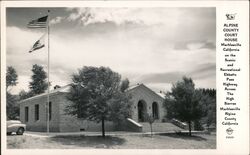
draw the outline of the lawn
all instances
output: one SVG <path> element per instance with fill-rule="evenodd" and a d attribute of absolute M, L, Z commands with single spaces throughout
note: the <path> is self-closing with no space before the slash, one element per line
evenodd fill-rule
<path fill-rule="evenodd" d="M 92 149 L 99 148 L 104 149 L 102 148 L 109 149 L 216 149 L 216 135 L 198 134 L 191 137 L 186 135 L 172 134 L 168 134 L 164 135 L 153 135 L 153 138 L 149 135 L 126 135 L 112 136 L 108 136 L 104 139 L 99 136 L 66 136 L 44 137 L 36 137 L 24 135 L 22 136 L 11 135 L 13 136 L 7 136 L 7 145 L 8 149 L 14 148 L 25 149 L 30 149 L 28 148 L 35 149 L 67 149 Z"/>

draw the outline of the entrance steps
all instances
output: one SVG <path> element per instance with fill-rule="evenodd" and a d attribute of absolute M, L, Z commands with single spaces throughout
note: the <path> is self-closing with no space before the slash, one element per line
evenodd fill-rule
<path fill-rule="evenodd" d="M 186 130 L 184 129 L 183 129 L 169 122 L 154 122 L 152 125 L 153 132 L 167 132 L 174 131 L 178 132 Z M 151 131 L 150 124 L 147 122 L 140 122 L 138 123 L 142 125 L 142 132 L 149 132 Z"/>

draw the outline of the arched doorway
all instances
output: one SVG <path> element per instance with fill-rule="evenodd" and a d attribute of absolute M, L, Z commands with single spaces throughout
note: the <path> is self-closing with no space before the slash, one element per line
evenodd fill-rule
<path fill-rule="evenodd" d="M 145 120 L 145 114 L 147 113 L 147 109 L 146 102 L 142 100 L 141 99 L 138 103 L 138 122 L 144 122 Z"/>
<path fill-rule="evenodd" d="M 159 115 L 158 106 L 157 102 L 153 102 L 152 105 L 152 110 L 153 118 L 155 119 L 159 119 Z"/>

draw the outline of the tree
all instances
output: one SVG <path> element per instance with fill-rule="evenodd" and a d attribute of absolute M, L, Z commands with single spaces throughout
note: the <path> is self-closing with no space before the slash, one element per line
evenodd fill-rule
<path fill-rule="evenodd" d="M 128 79 L 127 78 L 121 82 L 121 92 L 125 92 L 125 90 L 127 90 L 129 86 L 129 82 L 130 83 Z"/>
<path fill-rule="evenodd" d="M 19 119 L 19 107 L 17 103 L 18 99 L 17 96 L 13 95 L 8 92 L 6 94 L 7 103 L 6 108 L 7 119 Z"/>
<path fill-rule="evenodd" d="M 48 87 L 48 85 L 46 81 L 47 76 L 45 71 L 44 71 L 43 67 L 36 64 L 34 66 L 33 64 L 32 70 L 33 74 L 31 78 L 32 78 L 32 80 L 29 84 L 29 88 L 30 88 L 32 94 L 35 95 L 40 94 L 45 92 L 45 91 Z"/>
<path fill-rule="evenodd" d="M 131 99 L 131 95 L 127 94 L 128 93 L 117 92 L 110 101 L 110 106 L 109 104 L 110 109 L 109 120 L 113 121 L 117 129 L 120 129 L 124 123 L 125 120 L 131 116 L 131 109 L 130 111 L 132 104 Z"/>
<path fill-rule="evenodd" d="M 191 137 L 191 125 L 192 121 L 199 120 L 202 116 L 202 111 L 201 94 L 200 92 L 195 90 L 195 84 L 194 84 L 192 79 L 191 78 L 183 77 L 182 81 L 178 81 L 177 83 L 172 85 L 171 92 L 166 93 L 166 99 L 165 97 L 164 105 L 168 112 L 167 113 L 167 117 L 170 118 L 174 118 L 179 119 L 188 123 L 189 129 L 189 134 Z"/>
<path fill-rule="evenodd" d="M 27 92 L 25 90 L 21 90 L 19 93 L 19 99 L 22 100 L 29 98 L 33 96 L 34 96 L 31 91 Z"/>
<path fill-rule="evenodd" d="M 122 119 L 128 117 L 130 114 L 130 108 L 131 104 L 130 99 L 128 95 L 121 91 L 121 76 L 117 73 L 113 71 L 109 68 L 103 67 L 84 67 L 80 69 L 79 68 L 78 73 L 72 75 L 72 80 L 73 82 L 68 98 L 73 103 L 67 106 L 65 110 L 67 114 L 73 115 L 77 115 L 78 118 L 86 119 L 92 121 L 99 123 L 100 121 L 102 125 L 102 136 L 105 137 L 105 120 L 111 120 L 117 122 Z"/>
<path fill-rule="evenodd" d="M 153 134 L 153 130 L 152 126 L 155 120 L 155 117 L 154 119 L 153 115 L 146 113 L 145 115 L 146 121 L 150 124 L 151 134 L 151 138 Z"/>
<path fill-rule="evenodd" d="M 17 119 L 19 115 L 19 108 L 17 104 L 17 98 L 16 96 L 11 94 L 8 90 L 9 87 L 11 86 L 15 86 L 17 83 L 18 76 L 15 69 L 11 66 L 9 66 L 7 67 L 6 78 L 6 101 L 7 101 L 6 105 L 6 109 L 7 119 Z"/>
<path fill-rule="evenodd" d="M 15 86 L 17 84 L 17 80 L 18 76 L 15 69 L 11 66 L 9 66 L 7 67 L 6 82 L 6 90 L 8 90 L 8 87 L 11 86 Z"/>
<path fill-rule="evenodd" d="M 211 124 L 216 125 L 216 90 L 214 89 L 204 89 L 205 88 L 197 90 L 201 92 L 203 97 L 206 101 L 202 106 L 203 108 L 203 115 L 201 121 L 202 124 L 206 125 L 207 129 Z"/>

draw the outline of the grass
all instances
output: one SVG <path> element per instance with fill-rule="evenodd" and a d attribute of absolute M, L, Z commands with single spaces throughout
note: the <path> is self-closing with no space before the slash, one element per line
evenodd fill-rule
<path fill-rule="evenodd" d="M 104 138 L 100 136 L 58 136 L 50 138 L 51 140 L 52 141 L 60 144 L 61 145 L 74 145 L 77 147 L 85 147 L 85 146 L 93 148 L 112 148 L 116 146 L 118 146 L 124 144 L 125 140 L 125 139 L 118 137 L 107 136 Z"/>
<path fill-rule="evenodd" d="M 153 138 L 149 135 L 135 135 L 127 136 L 129 135 L 115 136 L 108 136 L 104 139 L 99 136 L 66 136 L 44 137 L 34 137 L 25 135 L 21 136 L 11 135 L 13 136 L 7 136 L 7 147 L 10 149 L 14 148 L 21 149 L 30 149 L 28 148 L 36 149 L 34 148 L 43 149 L 100 149 L 98 148 L 105 149 L 216 149 L 216 135 L 196 134 L 198 135 L 189 136 L 181 134 L 163 134 L 161 135 L 153 135 Z"/>

